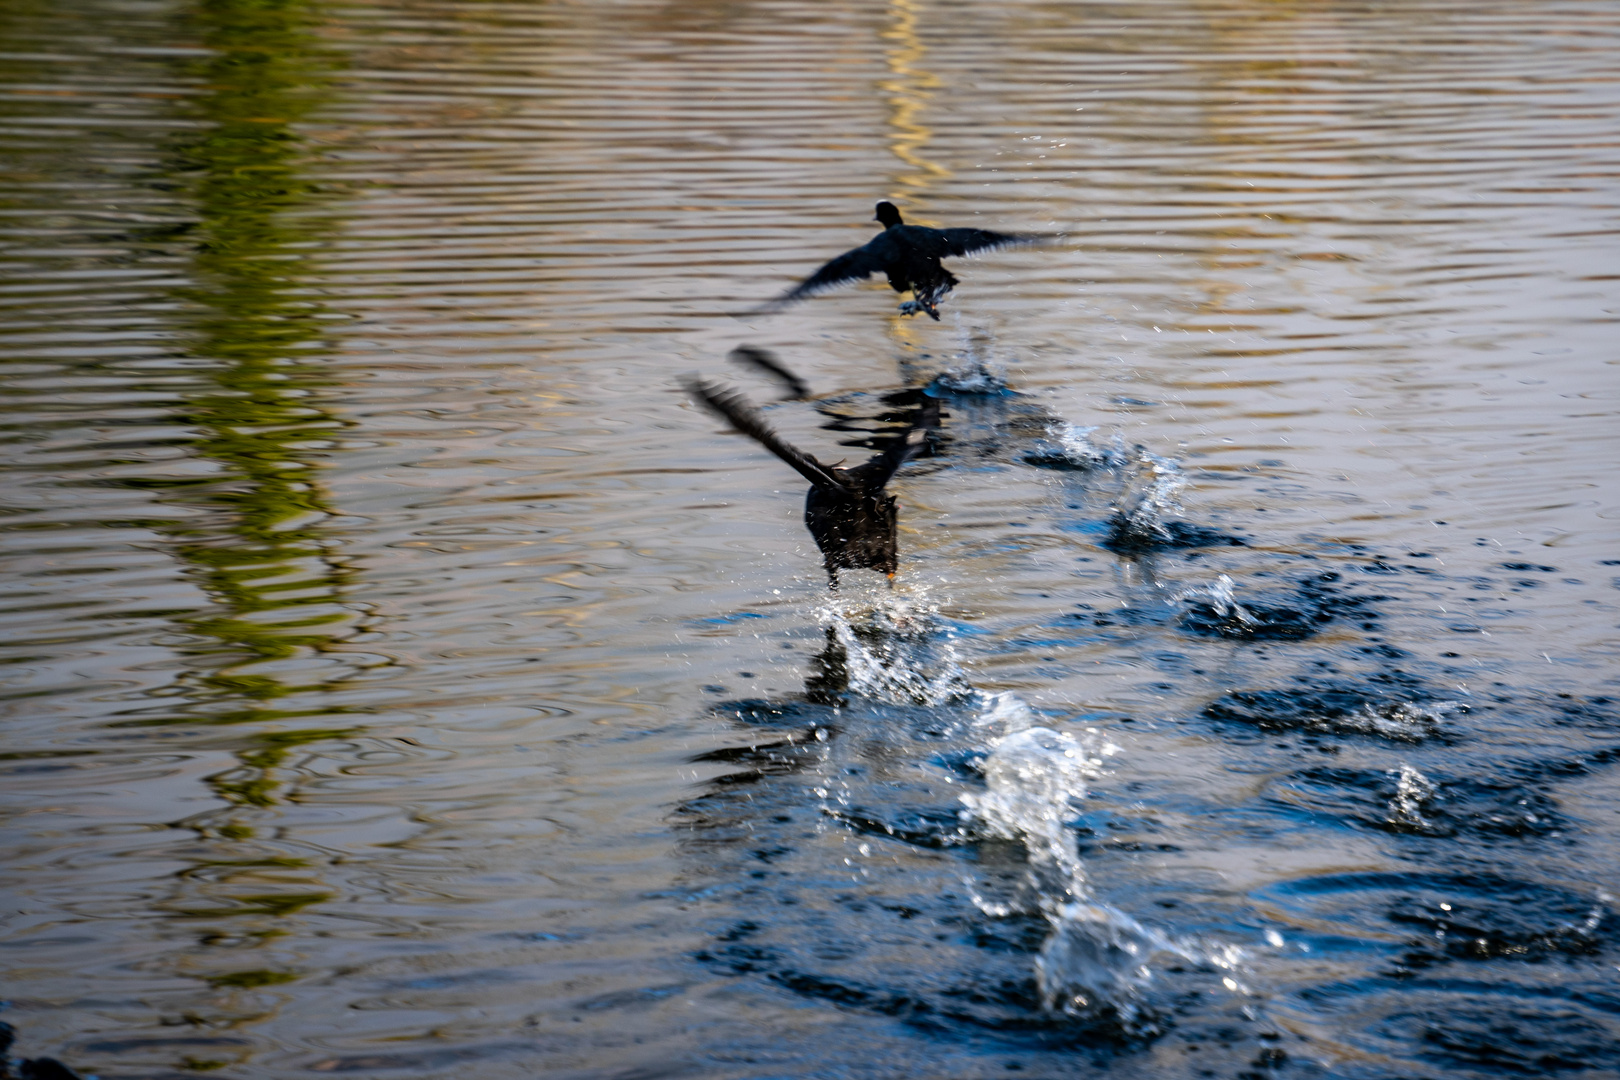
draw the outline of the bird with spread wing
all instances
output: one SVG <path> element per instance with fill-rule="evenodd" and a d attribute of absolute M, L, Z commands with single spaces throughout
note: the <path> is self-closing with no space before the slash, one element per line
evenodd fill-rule
<path fill-rule="evenodd" d="M 899 310 L 908 316 L 923 311 L 936 321 L 940 318 L 937 305 L 959 280 L 940 264 L 943 257 L 958 257 L 1005 246 L 1040 243 L 1051 238 L 1036 234 L 1004 233 L 983 229 L 957 227 L 944 229 L 905 224 L 898 209 L 888 201 L 877 202 L 875 218 L 885 229 L 866 244 L 834 258 L 788 292 L 755 310 L 760 313 L 774 312 L 793 302 L 882 272 L 895 292 L 912 291 L 914 299 L 903 303 Z"/>
<path fill-rule="evenodd" d="M 837 589 L 840 569 L 874 569 L 887 575 L 892 583 L 897 570 L 897 499 L 885 491 L 886 484 L 902 466 L 926 448 L 929 430 L 940 425 L 939 400 L 927 397 L 907 430 L 880 453 L 860 465 L 846 468 L 839 464 L 826 465 L 783 440 L 740 392 L 692 377 L 684 380 L 685 389 L 698 401 L 790 465 L 811 483 L 805 502 L 804 521 L 821 552 L 831 587 Z"/>

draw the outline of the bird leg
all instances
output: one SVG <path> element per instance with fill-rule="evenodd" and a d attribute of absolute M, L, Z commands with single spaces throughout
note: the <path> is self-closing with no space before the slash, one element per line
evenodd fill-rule
<path fill-rule="evenodd" d="M 937 305 L 951 289 L 952 281 L 942 281 L 931 285 L 924 286 L 914 285 L 912 290 L 914 299 L 901 304 L 900 310 L 903 314 L 913 315 L 920 311 L 927 313 L 935 322 L 940 320 Z"/>

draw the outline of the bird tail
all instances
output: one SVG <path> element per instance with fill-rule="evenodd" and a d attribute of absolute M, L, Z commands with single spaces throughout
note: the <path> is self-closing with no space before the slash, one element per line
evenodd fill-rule
<path fill-rule="evenodd" d="M 692 397 L 744 434 L 748 435 L 792 467 L 817 487 L 848 494 L 848 489 L 833 476 L 832 472 L 813 457 L 800 451 L 780 438 L 747 399 L 738 391 L 689 376 L 682 380 L 683 386 Z"/>

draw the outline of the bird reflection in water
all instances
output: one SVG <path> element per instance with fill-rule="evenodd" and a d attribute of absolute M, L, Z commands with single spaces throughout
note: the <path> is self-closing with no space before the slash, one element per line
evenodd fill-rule
<path fill-rule="evenodd" d="M 906 431 L 870 460 L 853 467 L 824 463 L 782 440 L 740 391 L 692 377 L 684 386 L 693 397 L 786 462 L 812 483 L 805 503 L 805 523 L 822 554 L 831 588 L 838 588 L 840 569 L 873 569 L 888 575 L 891 586 L 897 570 L 897 499 L 884 488 L 901 466 L 927 448 L 929 430 L 939 427 L 939 400 L 925 397 Z"/>

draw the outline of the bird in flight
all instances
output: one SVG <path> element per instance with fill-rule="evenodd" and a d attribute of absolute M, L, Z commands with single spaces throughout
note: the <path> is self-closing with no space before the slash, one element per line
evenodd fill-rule
<path fill-rule="evenodd" d="M 921 311 L 939 321 L 938 304 L 959 280 L 941 265 L 941 258 L 967 255 L 1004 246 L 1037 243 L 1049 238 L 1032 234 L 1002 233 L 984 229 L 964 228 L 939 229 L 905 224 L 898 209 L 888 201 L 877 202 L 874 220 L 884 224 L 884 230 L 866 244 L 834 258 L 788 292 L 755 310 L 760 313 L 775 311 L 794 302 L 853 281 L 866 279 L 875 273 L 884 273 L 895 292 L 911 291 L 915 299 L 902 303 L 899 311 L 909 316 Z"/>
<path fill-rule="evenodd" d="M 685 381 L 685 389 L 698 401 L 782 459 L 812 483 L 806 497 L 804 521 L 821 552 L 831 588 L 838 588 L 840 569 L 871 569 L 886 573 L 892 586 L 897 569 L 897 499 L 884 488 L 901 466 L 922 451 L 928 442 L 928 431 L 940 425 L 940 401 L 928 397 L 906 431 L 879 454 L 860 465 L 846 468 L 839 464 L 825 464 L 785 442 L 739 391 L 694 378 Z"/>

